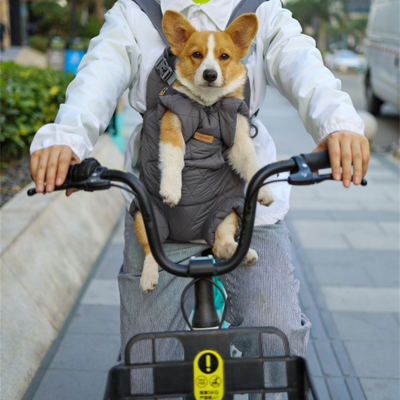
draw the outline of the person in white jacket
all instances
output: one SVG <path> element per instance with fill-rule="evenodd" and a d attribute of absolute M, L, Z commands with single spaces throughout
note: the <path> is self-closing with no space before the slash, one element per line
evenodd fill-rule
<path fill-rule="evenodd" d="M 52 192 L 55 186 L 63 183 L 69 166 L 89 156 L 98 138 L 105 130 L 120 98 L 128 88 L 130 105 L 140 113 L 145 113 L 147 77 L 166 45 L 147 16 L 133 0 L 118 0 L 105 17 L 105 22 L 98 36 L 92 39 L 87 53 L 80 64 L 77 75 L 67 89 L 66 102 L 61 105 L 55 121 L 40 128 L 31 145 L 31 172 L 38 192 Z M 328 150 L 335 180 L 342 179 L 345 187 L 359 184 L 368 167 L 369 155 L 368 141 L 363 135 L 364 125 L 354 108 L 348 95 L 340 90 L 341 84 L 325 66 L 312 38 L 301 34 L 301 27 L 288 10 L 283 8 L 280 0 L 270 0 L 261 4 L 256 12 L 259 22 L 259 30 L 250 48 L 246 62 L 251 88 L 250 116 L 260 107 L 264 99 L 267 85 L 274 87 L 297 109 L 307 130 L 317 143 L 316 151 Z M 276 200 L 271 207 L 258 207 L 252 247 L 259 253 L 259 261 L 254 267 L 240 267 L 222 279 L 229 296 L 227 321 L 234 326 L 254 326 L 273 325 L 283 330 L 289 338 L 292 353 L 304 357 L 310 324 L 298 305 L 298 283 L 293 277 L 289 234 L 282 220 L 289 209 L 289 185 L 271 186 Z M 179 311 L 179 296 L 188 280 L 161 272 L 159 283 L 153 294 L 140 293 L 139 284 L 143 255 L 134 232 L 132 219 L 127 213 L 124 261 L 119 278 L 121 297 L 121 346 L 122 354 L 128 339 L 136 333 L 184 329 L 185 325 Z M 161 10 L 171 9 L 182 13 L 197 30 L 224 30 L 233 10 L 240 0 L 160 0 Z M 254 141 L 260 166 L 273 162 L 276 157 L 274 143 L 259 119 L 252 118 L 259 132 Z M 184 260 L 206 248 L 201 244 L 187 244 L 165 243 L 166 254 L 176 261 Z M 145 357 L 143 349 L 137 351 L 136 358 Z M 134 137 L 142 129 L 138 125 Z M 128 148 L 128 158 L 133 151 Z"/>

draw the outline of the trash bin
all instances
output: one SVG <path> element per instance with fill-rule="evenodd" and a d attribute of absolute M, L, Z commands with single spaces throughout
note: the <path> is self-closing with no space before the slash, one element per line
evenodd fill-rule
<path fill-rule="evenodd" d="M 86 47 L 84 43 L 79 38 L 75 38 L 67 44 L 67 49 L 65 53 L 65 72 L 72 72 L 73 75 L 76 75 L 78 67 L 83 57 L 86 53 Z"/>
<path fill-rule="evenodd" d="M 47 54 L 48 64 L 51 69 L 56 70 L 63 70 L 65 62 L 65 42 L 60 36 L 55 36 L 50 39 L 48 43 Z"/>
<path fill-rule="evenodd" d="M 109 133 L 112 139 L 115 144 L 121 151 L 125 151 L 125 143 L 126 139 L 125 134 L 125 115 L 123 111 L 124 107 L 124 97 L 122 97 L 118 104 L 116 109 L 111 119 L 108 127 L 106 130 L 107 133 Z"/>

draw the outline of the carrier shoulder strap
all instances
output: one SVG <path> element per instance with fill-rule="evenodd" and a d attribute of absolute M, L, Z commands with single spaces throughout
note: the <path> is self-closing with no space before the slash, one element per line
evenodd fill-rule
<path fill-rule="evenodd" d="M 161 9 L 161 5 L 155 0 L 133 0 L 142 10 L 149 18 L 155 28 L 164 40 L 168 46 L 169 45 L 168 41 L 164 33 L 162 26 L 162 21 L 163 17 Z"/>
<path fill-rule="evenodd" d="M 163 31 L 162 26 L 162 21 L 163 17 L 160 4 L 157 0 L 133 0 L 142 10 L 148 16 L 155 28 L 159 33 L 162 37 L 168 46 L 168 41 Z M 269 0 L 242 0 L 235 8 L 232 13 L 227 26 L 231 23 L 239 16 L 246 13 L 250 13 L 255 12 L 260 5 L 264 2 Z"/>
<path fill-rule="evenodd" d="M 267 1 L 269 0 L 242 0 L 235 8 L 232 13 L 228 22 L 227 26 L 228 26 L 238 17 L 243 14 L 248 13 L 254 13 L 257 9 L 263 2 Z"/>

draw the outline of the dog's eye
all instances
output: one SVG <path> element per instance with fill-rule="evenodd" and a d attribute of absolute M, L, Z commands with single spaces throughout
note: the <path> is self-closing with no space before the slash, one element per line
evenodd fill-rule
<path fill-rule="evenodd" d="M 225 53 L 223 53 L 220 57 L 221 60 L 225 60 L 229 59 L 229 55 Z"/>
<path fill-rule="evenodd" d="M 194 58 L 202 58 L 202 54 L 199 52 L 194 52 L 193 55 Z"/>

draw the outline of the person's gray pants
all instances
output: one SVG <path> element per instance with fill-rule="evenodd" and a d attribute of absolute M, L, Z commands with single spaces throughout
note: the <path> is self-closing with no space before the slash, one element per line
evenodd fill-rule
<path fill-rule="evenodd" d="M 305 356 L 306 348 L 311 324 L 300 309 L 298 300 L 299 282 L 293 275 L 294 270 L 291 253 L 291 236 L 283 221 L 279 221 L 275 225 L 255 226 L 251 246 L 258 254 L 258 261 L 252 266 L 239 265 L 233 272 L 220 276 L 228 296 L 228 307 L 226 320 L 234 327 L 274 326 L 282 330 L 288 336 L 291 355 Z M 138 287 L 144 261 L 144 254 L 135 234 L 132 217 L 127 213 L 125 220 L 125 244 L 123 265 L 118 279 L 121 303 L 121 356 L 123 361 L 126 344 L 132 336 L 141 333 L 185 330 L 186 324 L 182 316 L 180 305 L 181 294 L 190 279 L 177 277 L 160 269 L 159 283 L 153 292 L 145 293 Z M 163 245 L 166 256 L 175 262 L 187 263 L 191 256 L 197 255 L 210 246 L 201 244 L 168 242 Z M 137 362 L 148 362 L 151 356 L 147 346 L 133 346 L 131 357 Z M 281 355 L 283 349 L 280 339 L 271 339 L 267 345 L 269 355 Z M 157 356 L 163 359 L 174 359 L 175 346 L 168 345 L 159 350 L 164 353 Z M 251 356 L 255 346 L 244 342 L 234 344 L 245 356 Z M 189 315 L 193 306 L 193 296 L 188 295 L 185 304 L 186 313 Z M 149 389 L 137 382 L 137 393 Z"/>

